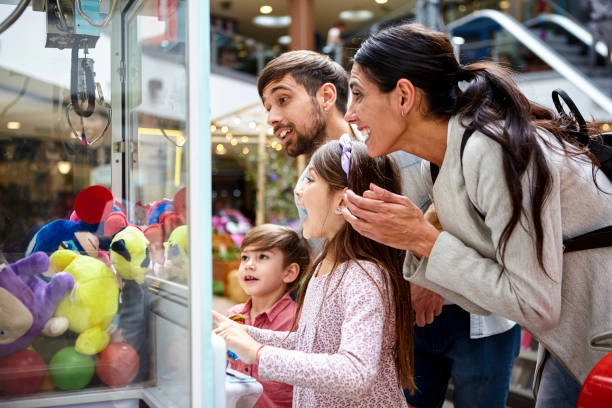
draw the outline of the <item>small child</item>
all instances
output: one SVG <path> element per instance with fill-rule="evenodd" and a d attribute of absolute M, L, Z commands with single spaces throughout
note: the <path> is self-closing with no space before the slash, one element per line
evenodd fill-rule
<path fill-rule="evenodd" d="M 401 181 L 397 165 L 390 156 L 370 158 L 364 143 L 353 141 L 345 134 L 337 141 L 330 141 L 319 148 L 312 157 L 305 182 L 296 189 L 298 204 L 308 212 L 302 223 L 304 238 L 324 238 L 323 248 L 298 290 L 297 300 L 300 317 L 296 332 L 266 330 L 241 325 L 213 311 L 214 331 L 224 338 L 229 348 L 245 362 L 257 364 L 260 378 L 294 384 L 293 407 L 300 408 L 324 407 L 329 408 L 361 407 L 407 407 L 402 387 L 414 390 L 413 365 L 413 321 L 409 285 L 402 275 L 404 251 L 385 246 L 357 233 L 342 215 L 344 192 L 349 188 L 359 195 L 368 190 L 371 183 L 401 194 Z"/>
<path fill-rule="evenodd" d="M 247 325 L 269 330 L 288 331 L 292 328 L 293 320 L 296 315 L 297 305 L 289 294 L 295 289 L 310 266 L 310 257 L 307 243 L 294 231 L 287 227 L 271 224 L 264 224 L 252 228 L 245 236 L 241 244 L 240 265 L 238 271 L 240 285 L 249 297 L 246 303 L 235 305 L 226 312 L 228 316 Z M 249 364 L 240 359 L 232 362 L 232 368 L 258 379 L 263 386 L 264 390 L 254 407 L 292 407 L 293 386 L 273 381 L 263 381 L 259 379 L 257 365 Z"/>

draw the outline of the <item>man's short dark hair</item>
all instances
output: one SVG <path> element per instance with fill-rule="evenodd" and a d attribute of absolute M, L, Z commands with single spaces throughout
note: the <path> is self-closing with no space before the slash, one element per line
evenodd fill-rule
<path fill-rule="evenodd" d="M 348 97 L 348 75 L 345 69 L 339 64 L 326 55 L 312 51 L 304 50 L 297 50 L 284 53 L 269 62 L 259 74 L 257 86 L 260 97 L 262 97 L 264 88 L 271 82 L 279 80 L 289 73 L 294 78 L 296 82 L 304 86 L 308 93 L 314 98 L 317 92 L 324 83 L 331 83 L 335 86 L 337 95 L 336 105 L 342 114 L 346 113 Z"/>

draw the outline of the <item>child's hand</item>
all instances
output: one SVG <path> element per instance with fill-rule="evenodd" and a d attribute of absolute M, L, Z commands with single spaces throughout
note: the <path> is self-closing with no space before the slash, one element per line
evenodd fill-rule
<path fill-rule="evenodd" d="M 257 351 L 260 348 L 261 344 L 252 338 L 246 331 L 246 327 L 220 315 L 225 321 L 220 322 L 214 330 L 214 333 L 222 337 L 225 341 L 228 349 L 232 350 L 242 360 L 247 364 L 255 364 Z"/>
<path fill-rule="evenodd" d="M 227 321 L 229 321 L 229 319 L 220 313 L 214 310 L 212 310 L 213 325 L 213 329 L 217 328 L 218 327 Z"/>
<path fill-rule="evenodd" d="M 213 330 L 221 327 L 238 327 L 247 332 L 247 327 L 243 324 L 241 324 L 213 310 L 212 312 L 213 322 Z"/>

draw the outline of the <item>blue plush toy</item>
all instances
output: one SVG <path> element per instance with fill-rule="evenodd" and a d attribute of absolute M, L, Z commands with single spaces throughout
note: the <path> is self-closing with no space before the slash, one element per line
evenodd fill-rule
<path fill-rule="evenodd" d="M 74 234 L 80 232 L 88 232 L 95 233 L 101 230 L 100 223 L 114 210 L 114 202 L 112 193 L 108 188 L 98 185 L 94 185 L 83 189 L 75 199 L 75 207 L 74 212 L 76 216 L 69 220 L 63 219 L 55 220 L 47 224 L 40 229 L 32 239 L 26 251 L 26 255 L 39 251 L 49 254 L 61 248 L 76 250 L 80 252 L 85 252 L 84 248 Z"/>

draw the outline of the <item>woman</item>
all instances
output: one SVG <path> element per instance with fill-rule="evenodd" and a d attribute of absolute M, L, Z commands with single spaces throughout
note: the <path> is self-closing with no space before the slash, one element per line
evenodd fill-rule
<path fill-rule="evenodd" d="M 343 214 L 356 230 L 377 241 L 408 251 L 403 275 L 410 281 L 435 291 L 470 311 L 503 315 L 527 328 L 540 342 L 535 389 L 538 407 L 574 407 L 583 381 L 596 362 L 605 355 L 605 350 L 590 347 L 590 342 L 598 335 L 612 330 L 612 290 L 610 268 L 612 251 L 610 247 L 563 254 L 563 240 L 607 225 L 612 219 L 612 184 L 587 156 L 565 141 L 551 112 L 531 102 L 519 91 L 506 70 L 490 62 L 479 62 L 464 67 L 458 64 L 448 36 L 416 24 L 409 24 L 390 28 L 374 35 L 364 42 L 354 57 L 350 86 L 353 98 L 345 118 L 367 136 L 368 154 L 377 157 L 400 149 L 412 153 L 439 167 L 439 173 L 434 185 L 427 162 L 422 170 L 444 231 L 439 232 L 408 199 L 374 186 L 361 197 L 348 190 L 345 195 L 346 207 Z M 461 154 L 461 139 L 466 127 L 474 130 Z"/>

